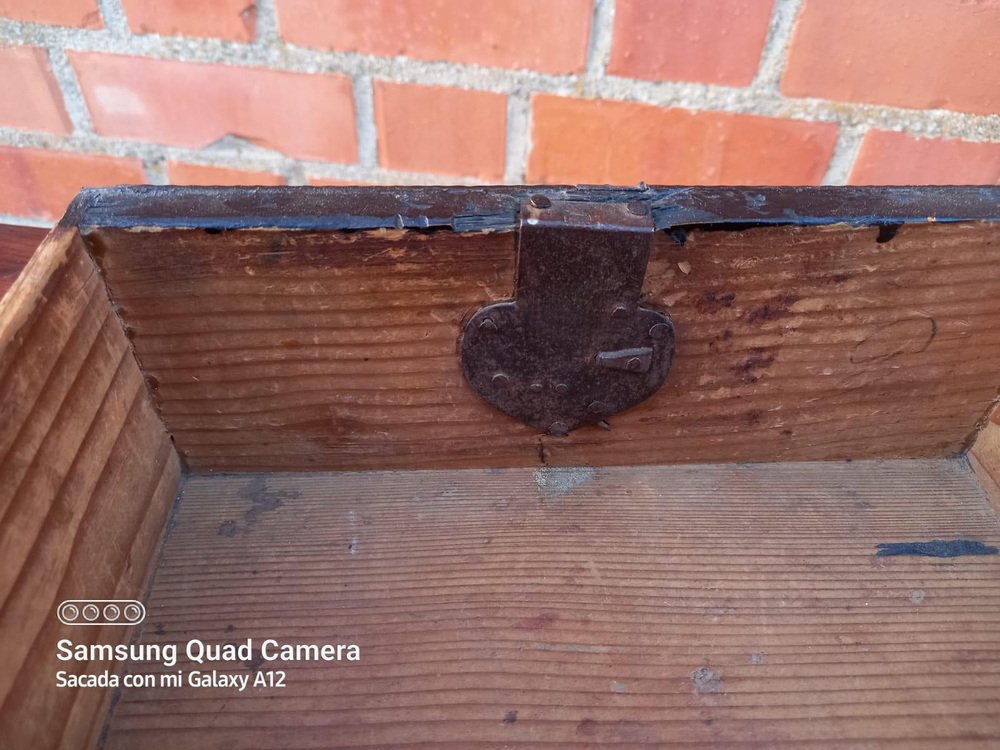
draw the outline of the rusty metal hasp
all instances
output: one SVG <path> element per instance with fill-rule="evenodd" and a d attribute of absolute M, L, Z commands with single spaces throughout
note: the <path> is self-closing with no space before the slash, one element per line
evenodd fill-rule
<path fill-rule="evenodd" d="M 553 435 L 563 435 L 578 427 L 597 423 L 648 398 L 664 383 L 674 351 L 674 327 L 667 314 L 640 306 L 640 297 L 655 227 L 647 203 L 553 201 L 540 194 L 520 206 L 514 299 L 483 306 L 467 322 L 459 342 L 463 367 L 468 382 L 481 397 L 504 412 Z"/>

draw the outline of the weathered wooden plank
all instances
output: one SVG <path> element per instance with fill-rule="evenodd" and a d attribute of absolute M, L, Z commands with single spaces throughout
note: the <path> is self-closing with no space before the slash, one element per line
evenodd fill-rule
<path fill-rule="evenodd" d="M 487 406 L 463 381 L 455 346 L 463 319 L 482 304 L 509 296 L 513 286 L 514 235 L 510 232 L 241 230 L 90 229 L 87 234 L 177 447 L 195 470 L 274 470 L 551 464 L 555 465 L 942 456 L 960 453 L 1000 382 L 995 365 L 1000 355 L 1000 225 L 990 222 L 905 224 L 888 230 L 855 222 L 813 226 L 690 227 L 657 234 L 645 285 L 650 304 L 669 309 L 677 327 L 677 353 L 665 386 L 648 401 L 611 419 L 611 432 L 586 427 L 563 438 L 546 437 Z"/>
<path fill-rule="evenodd" d="M 84 700 L 85 708 L 73 710 L 78 690 L 56 687 L 56 671 L 78 672 L 98 666 L 57 662 L 55 643 L 63 637 L 116 644 L 130 637 L 128 628 L 69 628 L 58 621 L 55 608 L 63 599 L 142 598 L 150 564 L 179 485 L 181 465 L 153 404 L 101 279 L 75 228 L 61 227 L 49 235 L 0 305 L 0 638 L 0 735 L 9 747 L 83 747 L 93 743 L 106 711 L 108 695 L 96 689 Z"/>
<path fill-rule="evenodd" d="M 152 590 L 141 643 L 231 642 L 354 643 L 361 648 L 360 662 L 193 664 L 183 656 L 175 668 L 144 664 L 141 672 L 211 671 L 248 676 L 274 668 L 288 672 L 285 689 L 169 688 L 125 691 L 111 722 L 106 748 L 367 748 L 802 747 L 990 747 L 1000 741 L 1000 555 L 951 557 L 877 556 L 878 544 L 964 539 L 1000 545 L 997 516 L 963 460 L 669 467 L 191 476 Z"/>

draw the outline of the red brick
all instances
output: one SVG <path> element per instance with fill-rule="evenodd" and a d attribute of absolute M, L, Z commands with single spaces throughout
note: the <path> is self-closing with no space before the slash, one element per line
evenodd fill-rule
<path fill-rule="evenodd" d="M 189 0 L 121 0 L 131 30 L 138 34 L 154 33 L 164 35 L 178 35 L 200 37 L 212 37 L 245 42 L 254 40 L 256 23 L 256 7 L 251 0 L 213 0 L 209 2 L 193 2 Z"/>
<path fill-rule="evenodd" d="M 506 96 L 495 93 L 411 84 L 399 84 L 376 80 L 374 91 L 375 113 L 380 161 L 383 167 L 401 170 L 466 176 L 484 180 L 499 180 L 503 177 L 505 152 Z"/>
<path fill-rule="evenodd" d="M 0 212 L 21 216 L 55 220 L 62 215 L 71 200 L 81 188 L 146 182 L 141 162 L 136 159 L 48 150 L 0 147 Z"/>
<path fill-rule="evenodd" d="M 65 26 L 71 26 L 89 28 L 101 28 L 103 24 L 96 0 L 0 0 L 0 17 L 10 18 L 20 21 Z"/>
<path fill-rule="evenodd" d="M 526 175 L 530 182 L 634 184 L 643 181 L 652 184 L 727 184 L 736 185 L 819 184 L 826 170 L 837 135 L 837 125 L 717 112 L 695 112 L 675 108 L 665 109 L 634 103 L 603 100 L 581 100 L 537 93 L 533 98 L 533 146 Z"/>
<path fill-rule="evenodd" d="M 738 86 L 749 85 L 757 72 L 773 6 L 773 0 L 690 0 L 667 2 L 660 0 L 618 0 L 615 11 L 613 45 L 607 72 L 616 75 L 652 80 L 679 80 Z"/>
<path fill-rule="evenodd" d="M 277 0 L 280 34 L 289 41 L 306 46 L 384 56 L 403 56 L 424 60 L 442 60 L 459 63 L 510 68 L 526 68 L 554 74 L 566 74 L 581 71 L 585 64 L 593 0 L 392 0 Z"/>
<path fill-rule="evenodd" d="M 1000 143 L 982 143 L 957 140 L 920 138 L 897 132 L 871 131 L 865 135 L 849 180 L 850 184 L 887 185 L 932 184 L 937 185 L 960 184 L 1000 185 Z"/>
<path fill-rule="evenodd" d="M 337 74 L 305 74 L 254 68 L 181 62 L 99 53 L 69 52 L 98 134 L 197 148 L 204 147 L 225 136 L 237 137 L 297 158 L 349 162 L 357 159 L 352 87 L 349 77 Z"/>
<path fill-rule="evenodd" d="M 71 133 L 72 125 L 64 108 L 60 90 L 53 76 L 44 50 L 31 47 L 0 47 L 0 79 L 17 85 L 8 85 L 0 101 L 0 125 L 31 130 L 39 130 L 62 134 Z"/>
<path fill-rule="evenodd" d="M 246 171 L 224 167 L 194 164 L 182 162 L 168 161 L 167 166 L 168 178 L 171 184 L 180 185 L 226 186 L 231 185 L 272 185 L 277 186 L 286 184 L 281 176 L 272 173 L 259 171 Z"/>
<path fill-rule="evenodd" d="M 806 0 L 797 22 L 781 87 L 786 95 L 881 104 L 910 108 L 939 108 L 983 114 L 1000 112 L 1000 61 L 997 54 L 1000 43 L 1000 0 Z"/>

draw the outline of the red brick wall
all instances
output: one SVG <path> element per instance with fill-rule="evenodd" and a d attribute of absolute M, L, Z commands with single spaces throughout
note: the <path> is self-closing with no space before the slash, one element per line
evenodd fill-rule
<path fill-rule="evenodd" d="M 127 182 L 194 184 L 336 184 L 502 182 L 733 184 L 998 183 L 1000 175 L 1000 0 L 262 0 L 0 0 L 0 220 L 52 221 L 80 186 Z"/>

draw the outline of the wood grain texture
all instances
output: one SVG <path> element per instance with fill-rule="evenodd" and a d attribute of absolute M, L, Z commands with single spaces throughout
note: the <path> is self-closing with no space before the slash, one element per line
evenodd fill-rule
<path fill-rule="evenodd" d="M 126 690 L 111 721 L 107 749 L 184 748 L 520 748 L 811 747 L 986 748 L 1000 744 L 1000 556 L 877 557 L 876 544 L 962 538 L 1000 545 L 997 517 L 964 460 L 613 468 L 191 476 L 153 584 L 142 643 L 278 641 L 359 644 L 360 663 L 267 663 L 254 668 L 287 670 L 286 688 Z M 142 672 L 200 669 L 250 675 L 247 664 L 193 664 L 182 660 L 173 670 L 143 664 Z"/>
<path fill-rule="evenodd" d="M 611 419 L 612 429 L 584 428 L 564 438 L 549 438 L 493 409 L 475 395 L 462 376 L 455 345 L 463 319 L 482 304 L 509 296 L 513 287 L 514 234 L 395 230 L 344 232 L 90 229 L 87 234 L 179 450 L 195 471 L 527 465 L 599 465 L 712 461 L 755 461 L 944 456 L 960 453 L 1000 382 L 1000 246 L 997 223 L 971 222 L 952 224 L 906 224 L 897 230 L 844 225 L 701 229 L 657 235 L 644 288 L 652 305 L 669 309 L 677 328 L 677 353 L 665 386 L 648 401 Z"/>
<path fill-rule="evenodd" d="M 56 660 L 56 641 L 67 636 L 82 642 L 118 643 L 130 637 L 130 628 L 64 627 L 55 616 L 58 603 L 65 599 L 142 598 L 148 571 L 180 482 L 180 463 L 153 405 L 119 320 L 114 315 L 102 279 L 75 229 L 59 227 L 50 234 L 0 304 L 0 658 L 0 735 L 6 748 L 82 747 L 92 743 L 104 721 L 109 695 L 97 689 L 88 692 L 56 687 L 56 671 L 86 671 L 89 665 Z"/>
<path fill-rule="evenodd" d="M 6 292 L 46 235 L 48 230 L 41 228 L 0 224 L 0 298 Z"/>

